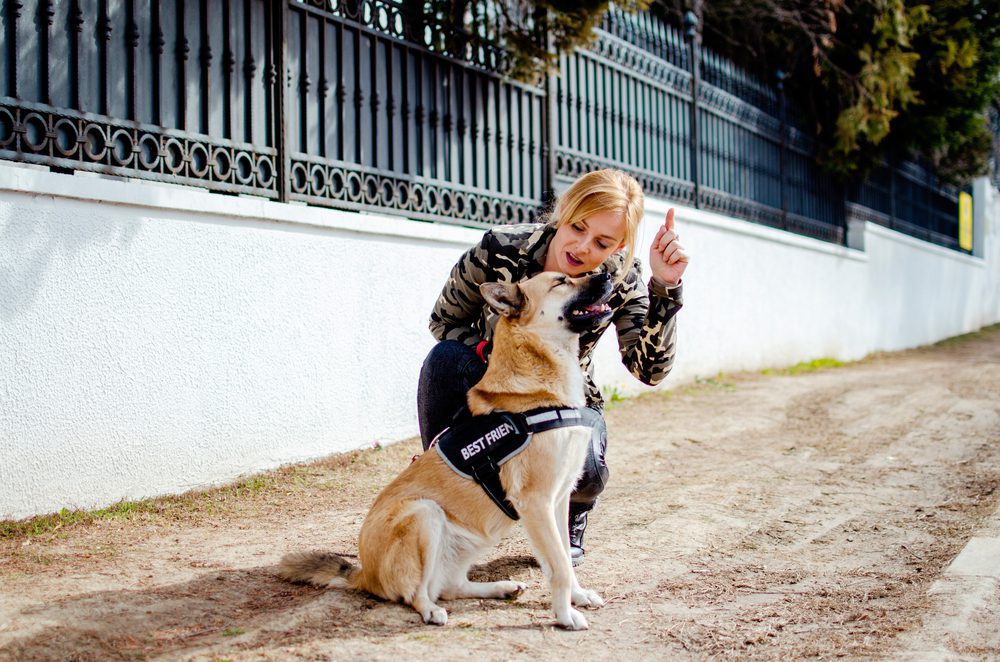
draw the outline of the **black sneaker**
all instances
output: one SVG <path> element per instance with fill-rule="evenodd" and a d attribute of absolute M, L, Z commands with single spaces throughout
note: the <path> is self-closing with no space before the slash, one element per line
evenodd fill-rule
<path fill-rule="evenodd" d="M 582 511 L 576 512 L 571 508 L 569 516 L 570 557 L 574 567 L 582 563 L 585 552 L 582 541 L 588 522 L 588 511 Z"/>

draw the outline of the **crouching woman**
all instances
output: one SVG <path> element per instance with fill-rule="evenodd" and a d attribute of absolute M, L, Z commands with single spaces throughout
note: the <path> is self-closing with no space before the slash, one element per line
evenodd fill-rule
<path fill-rule="evenodd" d="M 484 282 L 519 282 L 543 271 L 560 272 L 572 278 L 602 272 L 610 275 L 615 286 L 609 302 L 614 314 L 608 320 L 580 337 L 580 365 L 585 379 L 587 414 L 594 433 L 582 474 L 571 497 L 568 526 L 573 564 L 578 565 L 584 556 L 583 539 L 589 516 L 607 483 L 609 472 L 605 460 L 607 431 L 603 415 L 604 402 L 593 376 L 592 351 L 606 328 L 614 324 L 623 364 L 642 382 L 653 386 L 665 378 L 673 365 L 676 336 L 676 315 L 682 305 L 682 276 L 690 260 L 674 229 L 674 209 L 670 209 L 649 248 L 650 281 L 644 284 L 640 261 L 634 257 L 639 224 L 644 214 L 644 195 L 638 182 L 625 172 L 608 169 L 582 175 L 560 196 L 547 222 L 502 226 L 487 231 L 479 243 L 464 254 L 452 270 L 431 315 L 430 330 L 438 342 L 423 363 L 418 386 L 418 420 L 424 449 L 465 410 L 466 393 L 483 377 L 489 357 L 490 340 L 498 317 L 482 299 L 479 287 Z"/>

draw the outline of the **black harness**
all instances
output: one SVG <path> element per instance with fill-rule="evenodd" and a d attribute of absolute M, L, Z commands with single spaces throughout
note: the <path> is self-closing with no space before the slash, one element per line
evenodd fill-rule
<path fill-rule="evenodd" d="M 564 427 L 586 425 L 581 408 L 542 408 L 522 413 L 497 412 L 472 418 L 445 429 L 431 443 L 448 466 L 464 478 L 475 480 L 495 504 L 511 519 L 518 520 L 520 516 L 507 498 L 499 477 L 499 467 L 526 449 L 534 433 Z"/>

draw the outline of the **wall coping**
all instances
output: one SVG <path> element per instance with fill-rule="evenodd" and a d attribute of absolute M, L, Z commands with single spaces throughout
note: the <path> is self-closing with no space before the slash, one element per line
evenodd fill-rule
<path fill-rule="evenodd" d="M 49 172 L 47 168 L 22 164 L 0 163 L 0 190 L 32 195 L 162 210 L 178 211 L 222 217 L 249 219 L 340 230 L 350 232 L 424 240 L 469 246 L 481 237 L 483 230 L 437 223 L 423 222 L 396 216 L 321 208 L 298 203 L 282 203 L 251 196 L 231 196 L 214 193 L 188 186 L 80 172 L 71 175 Z"/>
<path fill-rule="evenodd" d="M 930 242 L 926 242 L 895 230 L 890 229 L 876 223 L 866 222 L 866 228 L 868 232 L 909 246 L 937 256 L 954 260 L 964 264 L 981 268 L 985 268 L 986 263 L 985 259 L 939 246 Z"/>
<path fill-rule="evenodd" d="M 484 229 L 420 221 L 397 216 L 314 207 L 299 203 L 281 203 L 251 196 L 226 196 L 187 186 L 79 172 L 72 175 L 49 172 L 47 168 L 28 164 L 0 163 L 0 190 L 32 195 L 153 209 L 179 211 L 223 217 L 262 220 L 277 223 L 332 229 L 355 233 L 398 237 L 470 246 L 480 238 Z M 644 207 L 648 216 L 664 215 L 669 207 L 675 207 L 680 223 L 691 223 L 861 262 L 869 260 L 866 252 L 707 211 L 675 204 L 648 196 Z M 985 267 L 985 259 L 949 250 L 867 221 L 865 231 L 944 257 L 981 268 Z"/>

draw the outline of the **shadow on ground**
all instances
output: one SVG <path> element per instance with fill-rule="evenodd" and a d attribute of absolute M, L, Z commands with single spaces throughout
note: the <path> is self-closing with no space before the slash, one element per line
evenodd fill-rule
<path fill-rule="evenodd" d="M 319 638 L 329 640 L 363 637 L 372 642 L 423 631 L 427 628 L 411 608 L 353 591 L 288 584 L 276 576 L 274 565 L 207 572 L 190 581 L 141 589 L 92 592 L 21 612 L 38 625 L 32 632 L 0 649 L 0 658 L 27 661 L 62 659 L 83 660 L 132 660 L 153 655 L 183 656 L 196 654 L 221 643 L 245 649 L 299 644 Z M 476 581 L 496 580 L 519 574 L 538 565 L 530 555 L 499 558 L 474 568 L 469 576 Z M 534 603 L 492 602 L 496 609 L 534 609 Z M 460 603 L 448 603 L 450 612 Z"/>

